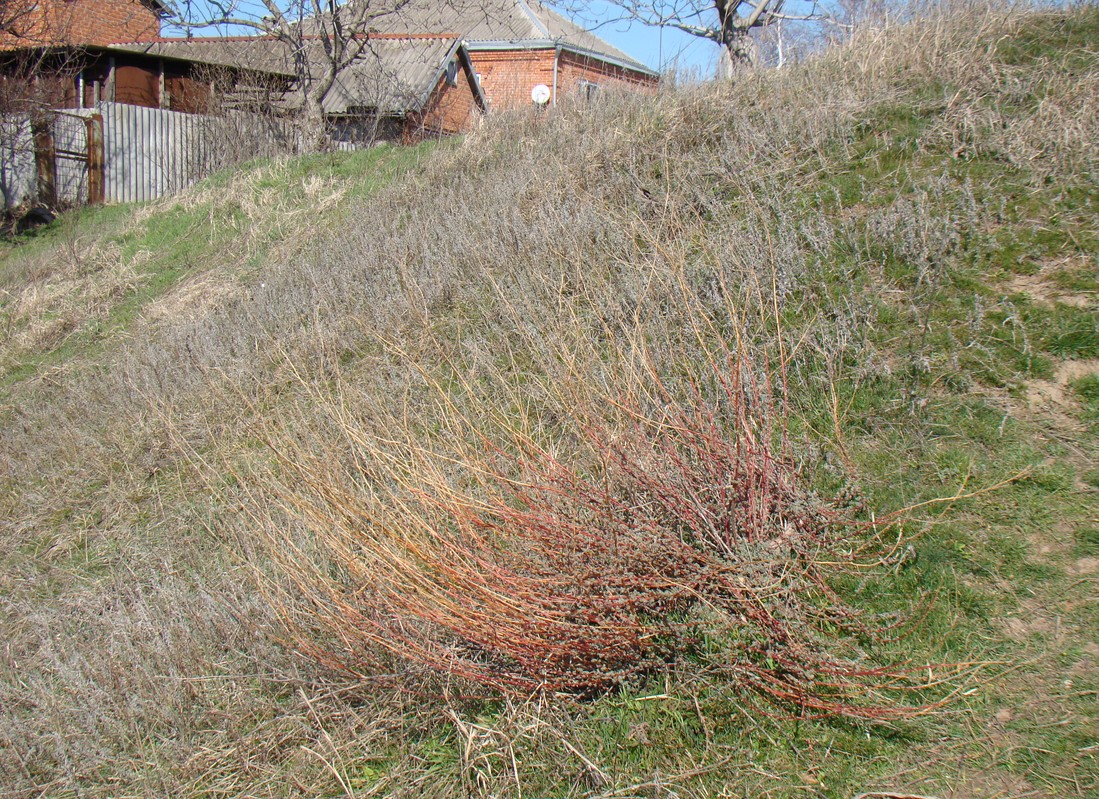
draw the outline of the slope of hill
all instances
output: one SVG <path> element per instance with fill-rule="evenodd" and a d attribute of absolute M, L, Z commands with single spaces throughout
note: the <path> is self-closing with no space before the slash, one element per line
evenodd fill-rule
<path fill-rule="evenodd" d="M 961 11 L 859 36 L 804 67 L 714 86 L 494 120 L 459 143 L 258 165 L 158 205 L 88 212 L 4 249 L 0 270 L 0 481 L 4 529 L 0 555 L 0 784 L 9 796 L 856 796 L 1090 796 L 1099 791 L 1099 234 L 1099 12 L 1087 5 L 1068 12 Z M 866 712 L 816 717 L 802 701 L 766 701 L 744 672 L 779 673 L 769 655 L 737 662 L 738 633 L 702 603 L 682 611 L 699 640 L 579 699 L 477 685 L 479 666 L 498 676 L 515 664 L 469 634 L 457 648 L 429 635 L 442 616 L 415 615 L 418 597 L 440 598 L 449 573 L 453 607 L 491 592 L 458 567 L 469 550 L 431 551 L 432 532 L 508 493 L 489 478 L 526 451 L 567 467 L 576 487 L 610 474 L 630 430 L 642 429 L 652 474 L 662 474 L 658 434 L 701 408 L 715 427 L 709 441 L 781 456 L 798 501 L 781 507 L 784 525 L 830 513 L 858 535 L 801 557 L 825 575 L 812 621 L 777 582 L 750 595 L 796 630 L 820 652 L 873 669 L 895 663 L 921 666 L 910 693 L 873 681 L 832 695 Z M 905 620 L 899 636 L 850 637 L 838 607 Z M 397 645 L 372 647 L 354 634 L 384 617 Z M 672 475 L 691 501 L 707 462 Z M 465 666 L 449 677 L 431 668 L 439 651 Z M 779 677 L 819 687 L 827 676 Z M 549 469 L 519 459 L 525 478 Z M 354 537 L 376 524 L 392 537 Z M 628 510 L 643 519 L 656 494 Z"/>

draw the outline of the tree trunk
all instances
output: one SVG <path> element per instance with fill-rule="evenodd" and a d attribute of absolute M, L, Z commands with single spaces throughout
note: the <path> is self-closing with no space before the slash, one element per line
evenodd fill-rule
<path fill-rule="evenodd" d="M 307 51 L 307 44 L 303 37 L 294 42 L 294 63 L 301 100 L 299 124 L 299 148 L 303 153 L 328 151 L 331 145 L 327 135 L 323 105 L 324 100 L 334 83 L 338 71 L 336 65 L 330 62 L 324 64 L 322 74 L 318 75 L 315 70 L 318 68 L 310 62 Z"/>
<path fill-rule="evenodd" d="M 318 98 L 309 93 L 304 93 L 301 123 L 301 139 L 303 152 L 322 152 L 330 149 L 330 142 L 326 128 L 326 122 L 322 105 L 323 98 Z"/>
<path fill-rule="evenodd" d="M 727 79 L 732 79 L 739 70 L 756 66 L 758 58 L 758 49 L 755 41 L 749 34 L 749 29 L 741 23 L 745 21 L 738 18 L 727 21 L 723 34 L 722 65 L 722 75 Z"/>

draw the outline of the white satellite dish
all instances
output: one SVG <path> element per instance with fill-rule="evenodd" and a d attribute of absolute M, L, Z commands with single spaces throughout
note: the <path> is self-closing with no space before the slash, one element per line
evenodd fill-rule
<path fill-rule="evenodd" d="M 536 84 L 531 91 L 531 98 L 534 103 L 538 105 L 546 105 L 549 101 L 551 97 L 551 90 L 546 84 Z"/>

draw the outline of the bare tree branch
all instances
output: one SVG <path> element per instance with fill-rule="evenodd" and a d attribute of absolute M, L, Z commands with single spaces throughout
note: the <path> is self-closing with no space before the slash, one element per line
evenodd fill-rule
<path fill-rule="evenodd" d="M 787 0 L 607 0 L 601 5 L 582 0 L 553 0 L 557 7 L 592 27 L 610 22 L 640 22 L 644 24 L 675 29 L 716 43 L 721 47 L 730 70 L 737 65 L 751 65 L 757 59 L 755 43 L 749 34 L 753 31 L 783 21 L 824 22 L 843 26 L 815 0 L 790 0 L 799 6 L 790 14 L 784 10 Z M 850 3 L 862 2 L 866 0 L 844 0 Z"/>
<path fill-rule="evenodd" d="M 305 138 L 305 149 L 324 148 L 327 144 L 323 105 L 342 73 L 359 60 L 371 54 L 370 32 L 380 20 L 401 10 L 410 0 L 352 0 L 348 2 L 333 0 L 259 0 L 247 5 L 241 0 L 175 0 L 168 24 L 189 32 L 211 29 L 246 28 L 259 33 L 259 39 L 277 42 L 285 48 L 288 65 L 294 76 L 294 89 Z"/>

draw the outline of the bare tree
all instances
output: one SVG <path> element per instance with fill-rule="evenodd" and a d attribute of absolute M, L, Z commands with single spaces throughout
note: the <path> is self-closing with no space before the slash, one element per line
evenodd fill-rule
<path fill-rule="evenodd" d="M 324 112 L 325 100 L 336 85 L 340 75 L 358 60 L 370 54 L 371 42 L 369 34 L 382 19 L 398 12 L 410 0 L 352 0 L 346 3 L 335 0 L 175 0 L 168 23 L 190 32 L 202 29 L 247 29 L 280 46 L 294 78 L 295 109 L 300 115 L 305 149 L 323 149 L 328 145 Z"/>
<path fill-rule="evenodd" d="M 607 0 L 598 4 L 576 0 L 557 0 L 553 4 L 590 25 L 606 24 L 610 22 L 625 21 L 672 28 L 712 41 L 721 48 L 726 75 L 730 77 L 738 66 L 755 64 L 758 59 L 758 48 L 751 31 L 789 21 L 806 21 L 842 25 L 818 0 L 748 0 Z"/>

